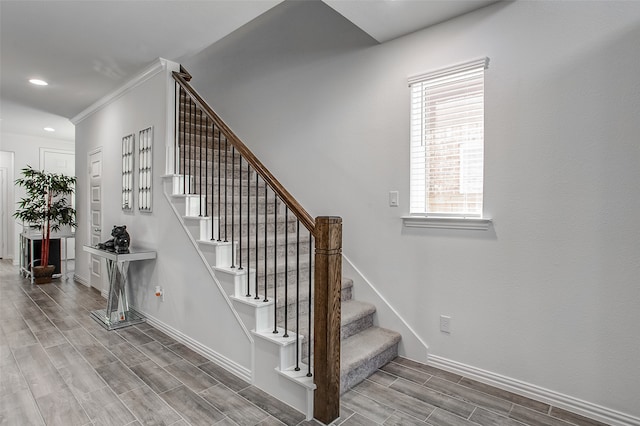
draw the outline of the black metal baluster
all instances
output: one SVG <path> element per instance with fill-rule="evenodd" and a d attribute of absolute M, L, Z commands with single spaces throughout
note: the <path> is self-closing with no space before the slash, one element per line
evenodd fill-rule
<path fill-rule="evenodd" d="M 264 298 L 264 302 L 268 302 L 267 291 L 267 258 L 268 260 L 267 251 L 267 190 L 268 188 L 265 181 L 265 188 L 264 195 L 265 199 L 263 205 L 264 203 L 264 294 L 265 292 Z"/>
<path fill-rule="evenodd" d="M 208 116 L 205 116 L 205 122 L 204 126 L 205 136 L 205 192 L 204 190 L 205 205 L 204 216 L 208 218 L 208 173 L 209 163 L 208 159 L 209 133 L 209 121 Z"/>
<path fill-rule="evenodd" d="M 239 264 L 238 270 L 243 270 L 242 263 L 242 234 L 241 236 L 242 230 L 242 158 L 240 155 L 239 164 L 239 198 L 238 196 L 239 204 L 239 230 L 238 234 L 239 252 L 238 258 Z M 234 162 L 234 170 L 233 174 L 235 177 L 235 159 Z"/>
<path fill-rule="evenodd" d="M 212 167 L 211 176 L 211 202 L 212 206 L 211 211 L 211 218 L 212 222 L 211 227 L 211 241 L 215 241 L 215 224 L 214 220 L 215 216 L 215 203 L 214 192 L 216 187 L 215 182 L 215 173 L 216 169 L 215 156 L 215 140 L 216 124 L 212 121 L 211 131 L 212 135 L 212 140 L 211 149 L 212 153 L 211 158 L 211 169 Z M 219 216 L 218 218 L 218 224 L 219 222 Z"/>
<path fill-rule="evenodd" d="M 176 108 L 174 108 L 174 126 L 177 121 L 178 126 L 175 130 L 174 135 L 175 135 L 174 144 L 174 158 L 173 171 L 174 175 L 179 174 L 178 167 L 178 155 L 179 139 L 181 130 L 182 120 L 178 119 L 179 115 L 181 99 L 181 88 L 175 80 L 174 85 L 174 95 L 176 92 L 176 88 L 178 93 L 177 95 L 178 97 L 176 101 Z"/>
<path fill-rule="evenodd" d="M 288 229 L 286 229 L 288 221 L 288 209 L 285 205 L 285 261 L 284 270 L 285 274 L 284 279 L 284 299 L 285 303 L 284 308 L 284 333 L 283 337 L 287 338 L 289 337 L 288 330 Z M 276 245 L 275 250 L 277 256 L 277 247 Z"/>
<path fill-rule="evenodd" d="M 228 200 L 227 196 L 228 186 L 228 181 L 227 177 L 228 169 L 228 157 L 227 152 L 228 146 L 228 142 L 225 135 L 224 153 L 225 155 L 225 159 L 224 168 L 225 166 L 224 175 L 224 214 L 225 218 L 224 235 L 224 242 L 228 242 L 227 234 L 228 228 Z M 233 260 L 233 253 L 232 258 Z"/>
<path fill-rule="evenodd" d="M 193 131 L 194 126 L 193 119 L 193 109 L 194 103 L 190 98 L 189 119 L 190 127 L 189 136 L 189 140 L 188 153 L 189 151 L 188 160 L 188 174 L 189 178 L 188 187 L 188 193 L 192 195 L 192 190 L 191 186 L 192 176 L 191 174 L 192 170 L 192 157 Z"/>
<path fill-rule="evenodd" d="M 300 358 L 299 347 L 300 349 L 299 335 L 299 324 L 300 314 L 299 310 L 300 288 L 299 286 L 300 282 L 300 222 L 298 219 L 297 223 L 296 234 L 296 364 L 295 371 L 300 371 L 299 362 Z"/>
<path fill-rule="evenodd" d="M 277 299 L 277 286 L 278 282 L 277 269 L 277 208 L 276 204 L 277 200 L 277 195 L 274 194 L 274 204 L 275 208 L 274 213 L 274 251 L 273 255 L 274 265 L 274 328 L 273 333 L 276 334 L 278 333 L 277 326 Z M 266 239 L 265 237 L 265 248 L 266 246 Z M 265 209 L 266 207 L 266 201 L 265 203 Z M 286 300 L 285 303 L 286 306 Z"/>
<path fill-rule="evenodd" d="M 182 136 L 181 140 L 182 144 L 182 167 L 181 174 L 183 178 L 183 194 L 186 194 L 186 122 L 187 118 L 186 105 L 182 105 L 182 101 L 181 103 L 182 117 L 180 121 L 182 128 Z M 186 104 L 186 98 L 185 101 Z"/>
<path fill-rule="evenodd" d="M 251 255 L 250 240 L 250 203 L 250 165 L 247 161 L 247 231 L 247 255 L 246 259 L 247 269 L 247 292 L 246 297 L 250 297 L 250 264 Z"/>
<path fill-rule="evenodd" d="M 202 217 L 203 208 L 202 203 L 203 205 L 202 186 L 202 133 L 201 129 L 202 123 L 202 110 L 198 108 L 199 116 L 199 122 L 197 125 L 199 149 L 199 157 L 198 161 L 199 167 L 199 187 L 198 191 L 199 195 L 199 217 Z"/>
<path fill-rule="evenodd" d="M 218 206 L 218 236 L 217 241 L 220 242 L 221 240 L 221 225 L 222 221 L 221 208 L 221 133 L 219 128 L 218 131 L 218 186 L 217 190 Z"/>
<path fill-rule="evenodd" d="M 258 268 L 258 224 L 259 220 L 258 197 L 259 176 L 256 170 L 255 195 L 255 255 L 255 299 L 259 299 L 259 295 Z"/>
<path fill-rule="evenodd" d="M 232 261 L 231 268 L 235 268 L 235 249 L 234 245 L 235 225 L 235 190 L 235 148 L 236 147 L 232 146 L 232 163 L 231 178 L 232 182 L 231 193 L 231 220 L 232 224 L 231 229 L 232 251 Z"/>
<path fill-rule="evenodd" d="M 182 110 L 182 114 L 181 123 L 183 123 L 181 143 L 182 153 L 182 165 L 181 174 L 183 177 L 183 194 L 186 194 L 186 134 L 186 122 L 187 118 L 186 105 L 186 99 L 185 104 L 181 106 Z"/>
<path fill-rule="evenodd" d="M 309 252 L 308 275 L 309 286 L 308 309 L 309 338 L 308 346 L 309 344 L 309 353 L 308 368 L 307 377 L 312 377 L 311 368 L 311 341 L 312 343 L 311 334 L 313 329 L 312 316 L 312 270 L 311 266 L 312 262 L 312 235 L 310 230 L 309 233 Z"/>

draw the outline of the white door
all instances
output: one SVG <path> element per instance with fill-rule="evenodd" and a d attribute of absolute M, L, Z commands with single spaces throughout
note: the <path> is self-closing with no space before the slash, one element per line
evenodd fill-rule
<path fill-rule="evenodd" d="M 0 168 L 0 258 L 4 258 L 8 256 L 8 223 L 9 225 L 8 217 L 9 213 L 8 190 L 8 170 L 5 168 Z"/>
<path fill-rule="evenodd" d="M 89 227 L 90 245 L 95 246 L 102 241 L 102 187 L 101 183 L 102 169 L 102 150 L 90 152 L 88 161 L 89 167 L 89 197 L 90 219 Z M 102 291 L 103 287 L 102 280 L 101 259 L 93 255 L 90 255 L 90 285 L 98 290 Z"/>
<path fill-rule="evenodd" d="M 69 176 L 75 176 L 75 153 L 72 151 L 61 150 L 48 148 L 40 148 L 40 170 L 52 173 L 60 173 Z M 61 255 L 66 257 L 68 259 L 75 259 L 75 239 L 73 238 L 63 240 L 66 247 L 61 247 Z M 75 208 L 75 193 L 69 199 L 70 204 Z"/>

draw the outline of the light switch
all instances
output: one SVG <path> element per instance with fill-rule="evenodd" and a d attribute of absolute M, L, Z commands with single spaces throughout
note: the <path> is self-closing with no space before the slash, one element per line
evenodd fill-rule
<path fill-rule="evenodd" d="M 389 206 L 394 207 L 398 207 L 399 205 L 399 192 L 397 191 L 390 191 L 389 194 Z"/>

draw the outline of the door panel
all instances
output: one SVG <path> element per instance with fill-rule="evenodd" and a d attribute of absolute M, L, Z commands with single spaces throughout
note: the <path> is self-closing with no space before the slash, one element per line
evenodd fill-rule
<path fill-rule="evenodd" d="M 102 186 L 101 182 L 102 178 L 102 152 L 99 150 L 89 154 L 89 182 L 90 192 L 89 196 L 90 206 L 90 216 L 89 233 L 91 245 L 95 246 L 102 241 Z M 90 254 L 90 283 L 92 287 L 103 290 L 103 283 L 101 263 L 100 258 Z"/>

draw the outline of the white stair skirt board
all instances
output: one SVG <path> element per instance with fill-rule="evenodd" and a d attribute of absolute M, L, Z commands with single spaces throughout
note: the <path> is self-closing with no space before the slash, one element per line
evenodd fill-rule
<path fill-rule="evenodd" d="M 313 416 L 313 399 L 315 387 L 312 378 L 306 377 L 306 365 L 304 374 L 291 370 L 296 366 L 292 364 L 284 368 L 282 363 L 290 362 L 295 359 L 295 333 L 288 338 L 282 338 L 283 329 L 278 329 L 279 333 L 274 335 L 271 331 L 253 332 L 254 338 L 254 366 L 253 373 L 254 384 L 276 398 L 286 403 L 306 415 L 307 420 L 311 420 Z"/>
<path fill-rule="evenodd" d="M 245 330 L 255 330 L 249 335 L 253 344 L 252 357 L 252 368 L 248 378 L 243 374 L 236 374 L 237 368 L 231 360 L 223 360 L 217 363 L 304 414 L 309 421 L 313 418 L 313 394 L 315 387 L 313 379 L 295 370 L 296 346 L 295 334 L 288 338 L 283 338 L 284 330 L 280 329 L 278 334 L 272 333 L 273 327 L 274 305 L 273 301 L 265 302 L 245 297 L 248 282 L 251 287 L 255 282 L 255 270 L 246 268 L 241 270 L 237 267 L 231 268 L 231 252 L 236 249 L 236 242 L 225 242 L 211 241 L 209 237 L 212 225 L 215 233 L 217 226 L 217 218 L 199 217 L 200 209 L 200 196 L 175 194 L 174 190 L 182 191 L 180 178 L 169 174 L 165 179 L 164 192 L 183 228 L 210 272 L 213 279 L 218 286 Z M 188 336 L 174 337 L 199 353 L 217 354 L 209 348 L 200 347 L 198 351 L 184 342 L 189 340 Z M 303 338 L 298 341 L 301 347 Z M 167 331 L 167 335 L 176 336 Z M 153 319 L 150 323 L 155 326 Z M 297 353 L 301 353 L 300 346 Z"/>
<path fill-rule="evenodd" d="M 640 418 L 636 417 L 569 396 L 531 384 L 454 361 L 434 355 L 429 355 L 428 365 L 473 379 L 486 384 L 549 404 L 602 422 L 612 426 L 640 426 Z"/>
<path fill-rule="evenodd" d="M 169 181 L 174 176 L 165 176 L 164 195 L 182 228 L 196 250 L 202 261 L 205 264 L 209 274 L 220 292 L 226 303 L 235 317 L 238 323 L 243 329 L 245 335 L 251 340 L 252 340 L 249 330 L 245 327 L 243 322 L 234 308 L 231 301 L 228 296 L 229 293 L 226 292 L 221 283 L 217 278 L 213 271 L 212 267 L 208 263 L 200 250 L 196 241 L 186 227 L 182 219 L 183 215 L 181 215 L 176 206 L 172 201 L 174 197 L 167 193 L 167 188 L 171 189 L 171 185 L 169 185 L 165 182 Z"/>

